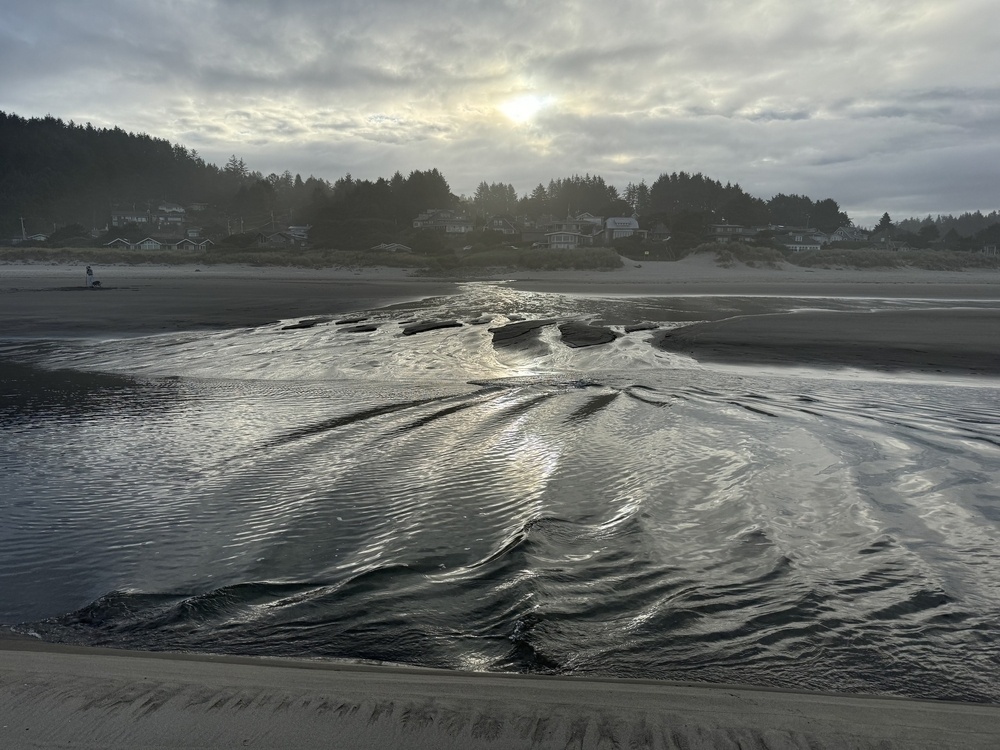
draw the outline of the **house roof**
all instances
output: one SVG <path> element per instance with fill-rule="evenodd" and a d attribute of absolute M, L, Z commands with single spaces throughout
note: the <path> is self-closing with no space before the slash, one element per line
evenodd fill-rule
<path fill-rule="evenodd" d="M 606 227 L 610 229 L 639 229 L 638 221 L 632 217 L 610 217 L 606 223 Z"/>

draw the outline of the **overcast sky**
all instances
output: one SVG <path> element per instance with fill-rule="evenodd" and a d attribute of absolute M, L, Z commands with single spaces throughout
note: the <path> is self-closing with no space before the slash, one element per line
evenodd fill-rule
<path fill-rule="evenodd" d="M 233 152 L 263 174 L 285 170 L 334 180 L 348 172 L 364 179 L 437 166 L 457 193 L 471 194 L 481 180 L 513 183 L 520 194 L 551 178 L 595 172 L 617 187 L 672 171 L 700 172 L 766 199 L 778 192 L 835 198 L 859 224 L 873 224 L 884 210 L 897 217 L 1000 208 L 1000 10 L 996 0 L 571 0 L 552 3 L 520 0 L 6 0 L 0 6 L 0 110 L 124 128 L 181 143 L 221 166 Z"/>

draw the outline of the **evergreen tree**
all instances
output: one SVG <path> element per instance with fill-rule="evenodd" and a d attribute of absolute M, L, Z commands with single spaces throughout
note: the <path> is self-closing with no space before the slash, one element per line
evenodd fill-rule
<path fill-rule="evenodd" d="M 873 233 L 892 232 L 895 227 L 888 212 L 885 212 L 878 223 L 874 228 Z"/>

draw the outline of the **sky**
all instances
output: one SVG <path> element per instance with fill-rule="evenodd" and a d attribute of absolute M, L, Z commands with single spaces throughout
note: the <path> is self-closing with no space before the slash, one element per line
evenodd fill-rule
<path fill-rule="evenodd" d="M 437 167 L 457 194 L 471 195 L 480 181 L 512 183 L 520 195 L 553 178 L 596 173 L 620 188 L 676 171 L 698 172 L 766 199 L 777 193 L 836 199 L 859 225 L 870 226 L 887 210 L 894 219 L 1000 208 L 1000 11 L 995 0 L 565 0 L 93 0 L 5 0 L 0 7 L 0 109 L 26 117 L 52 115 L 67 121 L 123 128 L 180 143 L 220 166 L 234 153 L 263 174 L 286 171 L 334 180 L 346 174 L 369 179 Z"/>

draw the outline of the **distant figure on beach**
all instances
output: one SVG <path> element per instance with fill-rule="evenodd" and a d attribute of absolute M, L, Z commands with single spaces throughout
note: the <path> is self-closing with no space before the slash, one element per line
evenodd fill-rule
<path fill-rule="evenodd" d="M 93 286 L 94 276 L 92 268 L 88 265 L 86 268 L 86 283 L 87 287 Z"/>

